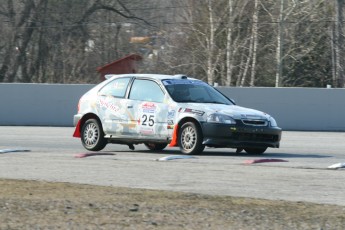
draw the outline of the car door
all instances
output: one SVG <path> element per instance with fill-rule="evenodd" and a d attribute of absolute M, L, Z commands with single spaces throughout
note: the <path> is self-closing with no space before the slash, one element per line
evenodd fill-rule
<path fill-rule="evenodd" d="M 129 123 L 130 118 L 127 112 L 127 100 L 125 99 L 128 87 L 129 84 L 132 78 L 128 77 L 123 78 L 118 78 L 110 82 L 100 89 L 98 93 L 98 99 L 97 104 L 99 116 L 101 120 L 103 128 L 105 134 L 110 135 L 119 136 L 126 132 L 129 126 L 123 126 L 123 124 Z"/>
<path fill-rule="evenodd" d="M 135 129 L 130 129 L 132 135 L 137 137 L 141 139 L 166 139 L 168 134 L 167 128 L 168 112 L 168 105 L 164 103 L 165 92 L 164 92 L 157 82 L 149 79 L 134 79 L 129 93 L 128 102 L 127 106 L 129 113 L 133 119 L 131 123 L 136 125 Z"/>

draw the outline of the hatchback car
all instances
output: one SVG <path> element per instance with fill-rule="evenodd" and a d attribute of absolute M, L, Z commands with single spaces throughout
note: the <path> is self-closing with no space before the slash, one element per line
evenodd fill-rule
<path fill-rule="evenodd" d="M 74 117 L 74 124 L 76 128 L 73 136 L 81 138 L 81 142 L 87 150 L 96 151 L 102 150 L 109 143 L 126 144 L 133 150 L 135 144 L 145 144 L 149 150 L 162 150 L 167 146 L 178 146 L 183 154 L 200 154 L 206 146 L 210 147 L 235 148 L 239 153 L 243 150 L 251 154 L 263 154 L 268 147 L 278 148 L 281 137 L 281 131 L 274 118 L 263 112 L 238 106 L 230 99 L 208 84 L 200 80 L 181 75 L 135 74 L 125 74 L 123 75 L 106 75 L 107 80 L 97 85 L 81 97 L 78 106 L 78 112 Z"/>

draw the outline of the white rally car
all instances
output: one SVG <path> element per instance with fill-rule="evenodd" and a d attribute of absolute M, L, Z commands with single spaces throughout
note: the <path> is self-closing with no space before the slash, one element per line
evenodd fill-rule
<path fill-rule="evenodd" d="M 231 100 L 211 86 L 200 80 L 181 75 L 135 74 L 125 74 L 123 75 L 107 75 L 107 80 L 94 87 L 80 98 L 78 112 L 74 117 L 74 124 L 76 128 L 73 136 L 81 138 L 81 142 L 87 150 L 98 151 L 103 149 L 108 143 L 125 144 L 134 149 L 133 145 L 143 143 L 151 150 L 161 150 L 168 146 L 178 146 L 183 154 L 200 154 L 206 146 L 211 147 L 223 147 L 236 148 L 238 153 L 243 150 L 251 154 L 263 154 L 268 147 L 278 148 L 281 137 L 281 131 L 274 118 L 267 114 L 259 111 L 238 106 Z"/>

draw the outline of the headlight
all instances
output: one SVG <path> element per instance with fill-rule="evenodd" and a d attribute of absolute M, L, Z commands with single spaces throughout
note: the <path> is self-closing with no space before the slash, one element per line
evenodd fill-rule
<path fill-rule="evenodd" d="M 276 120 L 272 117 L 270 117 L 269 122 L 270 122 L 270 126 L 273 127 L 277 127 L 278 126 Z"/>
<path fill-rule="evenodd" d="M 236 124 L 236 121 L 231 117 L 223 114 L 215 113 L 216 114 L 212 114 L 207 117 L 207 122 L 211 123 L 215 123 L 232 124 Z"/>

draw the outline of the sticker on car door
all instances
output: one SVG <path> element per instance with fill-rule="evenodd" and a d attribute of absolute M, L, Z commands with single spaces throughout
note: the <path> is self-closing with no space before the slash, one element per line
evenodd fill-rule
<path fill-rule="evenodd" d="M 139 115 L 139 132 L 140 134 L 149 135 L 154 135 L 155 133 L 156 113 L 157 107 L 155 103 L 150 102 L 146 102 L 141 105 Z"/>

